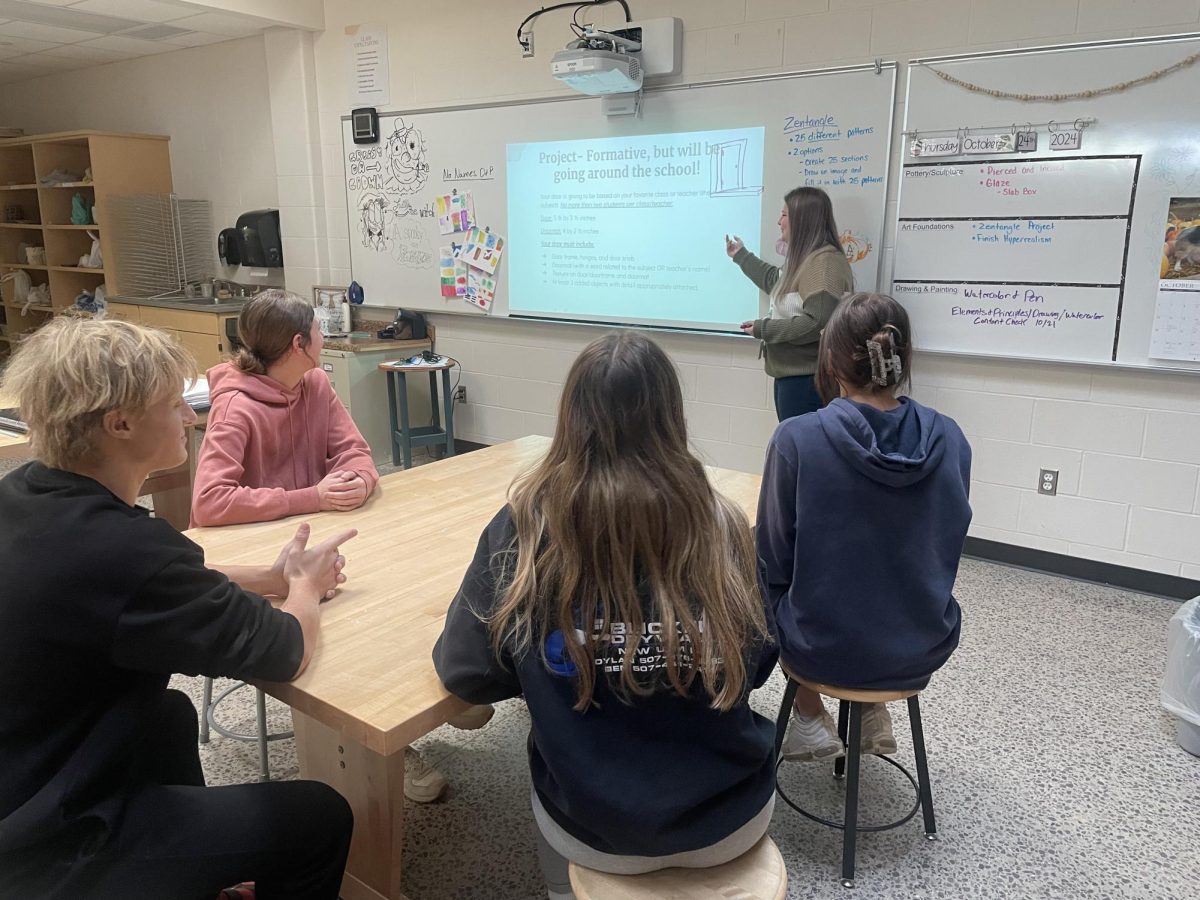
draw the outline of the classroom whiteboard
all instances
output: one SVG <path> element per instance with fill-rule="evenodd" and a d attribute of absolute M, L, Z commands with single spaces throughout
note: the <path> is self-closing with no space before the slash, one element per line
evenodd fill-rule
<path fill-rule="evenodd" d="M 352 275 L 364 287 L 367 303 L 436 312 L 485 315 L 461 297 L 442 297 L 441 247 L 464 241 L 463 233 L 443 234 L 438 197 L 469 195 L 475 222 L 503 240 L 490 315 L 674 326 L 615 307 L 609 315 L 570 311 L 572 297 L 599 283 L 619 286 L 634 278 L 665 279 L 660 270 L 689 283 L 692 293 L 685 301 L 698 311 L 690 329 L 735 333 L 739 321 L 762 314 L 766 302 L 725 255 L 724 234 L 738 231 L 749 249 L 771 262 L 782 262 L 775 250 L 783 194 L 799 185 L 823 187 L 831 195 L 842 240 L 859 288 L 876 289 L 880 278 L 896 65 L 886 64 L 646 89 L 638 117 L 605 117 L 599 98 L 579 96 L 497 105 L 381 113 L 378 145 L 354 145 L 348 116 L 342 124 Z M 599 195 L 574 203 L 568 193 L 541 196 L 544 217 L 509 222 L 510 201 L 524 198 L 531 145 L 539 148 L 535 158 L 560 160 L 565 192 L 582 162 L 571 143 L 592 140 L 631 156 L 604 165 L 644 167 L 633 172 L 670 172 L 672 179 L 646 176 L 644 186 L 602 200 L 622 212 L 604 228 L 588 227 Z M 732 283 L 747 299 L 741 318 L 717 321 L 705 306 L 721 299 Z M 512 296 L 510 283 L 531 295 L 533 286 L 561 294 L 566 312 L 540 314 L 536 297 Z M 569 248 L 534 264 L 525 252 L 533 241 Z M 722 198 L 704 207 L 687 206 L 685 194 Z M 692 237 L 685 242 L 677 238 L 683 224 Z M 735 209 L 747 227 L 737 231 Z M 628 232 L 611 224 L 626 221 Z"/>
<path fill-rule="evenodd" d="M 985 89 L 1044 95 L 1082 92 L 1141 78 L 1200 52 L 1200 36 L 914 60 L 910 67 L 898 202 L 892 291 L 912 315 L 917 345 L 924 349 L 970 354 L 1200 370 L 1200 289 L 1200 276 L 1164 257 L 1168 220 L 1193 215 L 1185 200 L 1200 197 L 1200 119 L 1195 114 L 1200 63 L 1110 95 L 1049 102 L 999 98 L 949 82 L 937 72 Z M 1037 133 L 1037 147 L 1021 152 L 960 152 L 992 136 L 1014 131 Z M 1081 147 L 1060 151 L 1078 122 L 1095 119 L 1083 127 Z M 946 151 L 936 143 L 945 139 L 960 151 L 951 155 L 915 155 L 920 140 L 932 154 Z M 1189 346 L 1187 328 L 1197 333 Z"/>

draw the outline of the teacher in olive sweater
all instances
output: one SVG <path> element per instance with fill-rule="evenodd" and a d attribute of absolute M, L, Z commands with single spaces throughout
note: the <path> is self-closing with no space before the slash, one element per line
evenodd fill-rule
<path fill-rule="evenodd" d="M 786 194 L 779 222 L 781 235 L 776 247 L 786 256 L 782 267 L 771 265 L 747 250 L 738 236 L 726 237 L 726 253 L 771 300 L 766 318 L 741 323 L 742 331 L 760 340 L 767 374 L 774 378 L 774 398 L 779 421 L 817 410 L 823 405 L 814 383 L 820 334 L 840 300 L 853 289 L 853 274 L 842 250 L 829 196 L 820 188 L 798 187 Z"/>

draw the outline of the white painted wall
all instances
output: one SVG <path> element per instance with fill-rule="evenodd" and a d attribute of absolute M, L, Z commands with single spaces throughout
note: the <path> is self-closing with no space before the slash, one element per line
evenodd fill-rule
<path fill-rule="evenodd" d="M 917 360 L 915 394 L 958 419 L 976 448 L 973 534 L 985 538 L 1200 579 L 1200 379 L 1066 366 L 927 357 Z M 631 0 L 635 17 L 678 15 L 685 27 L 683 80 L 866 62 L 878 55 L 892 58 L 1198 30 L 1200 0 L 658 0 Z M 521 0 L 499 0 L 475 6 L 466 20 L 431 0 L 395 4 L 382 0 L 325 2 L 326 32 L 314 39 L 331 279 L 336 283 L 350 280 L 338 118 L 347 111 L 343 25 L 383 21 L 389 26 L 393 108 L 415 108 L 560 93 L 546 71 L 551 51 L 568 40 L 567 12 L 547 13 L 536 26 L 537 58 L 522 61 L 513 34 L 521 18 L 540 5 Z M 573 356 L 596 332 L 590 328 L 435 316 L 440 350 L 461 359 L 470 401 L 455 418 L 462 437 L 491 443 L 529 433 L 551 434 L 559 389 Z M 756 472 L 775 423 L 768 381 L 748 341 L 667 335 L 661 338 L 682 371 L 691 431 L 697 448 L 716 464 Z M 1041 466 L 1062 471 L 1058 497 L 1042 497 L 1034 491 Z M 619 4 L 592 13 L 605 24 L 620 20 Z"/>
<path fill-rule="evenodd" d="M 207 199 L 212 201 L 214 229 L 233 225 L 240 212 L 278 206 L 268 73 L 263 35 L 50 75 L 25 82 L 0 85 L 0 119 L 33 134 L 84 128 L 169 135 L 173 181 L 176 193 L 185 198 Z M 274 280 L 252 278 L 244 269 L 230 268 L 223 275 L 246 282 Z"/>

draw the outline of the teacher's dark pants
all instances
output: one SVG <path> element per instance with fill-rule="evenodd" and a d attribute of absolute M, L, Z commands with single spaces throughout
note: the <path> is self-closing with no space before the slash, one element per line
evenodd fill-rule
<path fill-rule="evenodd" d="M 783 420 L 818 410 L 824 406 L 815 385 L 815 378 L 811 374 L 778 378 L 774 382 L 774 398 L 778 420 Z"/>
<path fill-rule="evenodd" d="M 195 707 L 183 692 L 167 690 L 152 740 L 143 749 L 145 783 L 132 789 L 121 823 L 101 853 L 89 855 L 72 846 L 23 854 L 20 859 L 0 859 L 0 897 L 78 898 L 117 900 L 140 897 L 176 900 L 213 900 L 223 888 L 254 880 L 258 900 L 337 900 L 349 848 L 354 817 L 346 801 L 330 786 L 313 781 L 286 781 L 205 788 L 198 750 L 198 722 Z"/>

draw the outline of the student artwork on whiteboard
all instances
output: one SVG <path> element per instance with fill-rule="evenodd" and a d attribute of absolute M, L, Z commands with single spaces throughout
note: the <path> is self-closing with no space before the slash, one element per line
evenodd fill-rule
<path fill-rule="evenodd" d="M 440 195 L 435 198 L 435 208 L 439 224 L 439 230 L 441 234 L 448 234 L 468 231 L 474 223 L 474 210 L 471 192 L 460 194 L 456 191 L 450 194 Z"/>
<path fill-rule="evenodd" d="M 495 278 L 473 267 L 468 267 L 466 292 L 464 298 L 469 303 L 487 312 L 490 311 L 494 298 L 496 286 Z"/>
<path fill-rule="evenodd" d="M 504 245 L 503 239 L 488 231 L 473 226 L 467 235 L 461 256 L 469 266 L 483 270 L 490 275 L 494 275 L 499 264 Z"/>
<path fill-rule="evenodd" d="M 387 139 L 384 166 L 384 191 L 401 195 L 414 194 L 427 183 L 430 166 L 426 159 L 426 147 L 421 132 L 414 126 L 406 123 L 402 117 L 396 117 L 393 132 Z"/>

